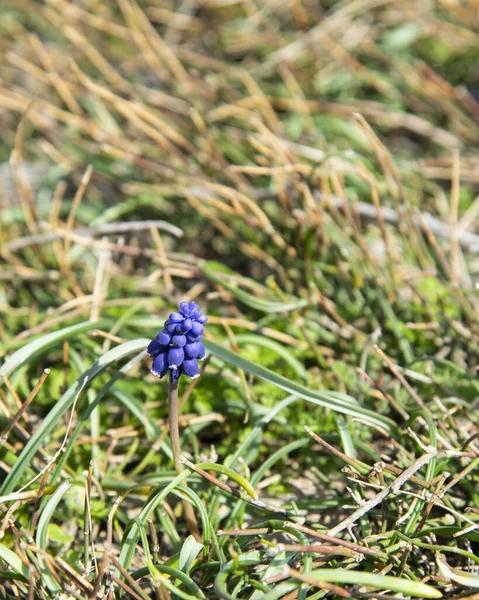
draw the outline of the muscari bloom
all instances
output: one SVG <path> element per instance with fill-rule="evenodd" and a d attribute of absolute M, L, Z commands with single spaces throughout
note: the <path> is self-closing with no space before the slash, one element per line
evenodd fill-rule
<path fill-rule="evenodd" d="M 171 313 L 165 322 L 164 328 L 148 346 L 147 352 L 153 359 L 151 372 L 161 378 L 169 372 L 171 381 L 176 382 L 183 373 L 193 379 L 199 377 L 198 361 L 205 359 L 205 348 L 201 341 L 204 331 L 204 324 L 208 318 L 200 312 L 199 307 L 195 302 L 181 302 L 179 311 Z"/>

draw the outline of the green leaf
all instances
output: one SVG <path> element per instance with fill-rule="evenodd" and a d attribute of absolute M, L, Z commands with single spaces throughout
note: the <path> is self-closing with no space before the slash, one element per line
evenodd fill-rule
<path fill-rule="evenodd" d="M 0 369 L 0 378 L 4 376 L 8 376 L 19 367 L 32 359 L 41 355 L 51 348 L 58 345 L 65 340 L 73 338 L 83 333 L 92 329 L 97 329 L 102 327 L 104 321 L 88 321 L 83 323 L 78 324 L 44 335 L 23 346 L 18 350 L 8 359 L 4 363 Z"/>
<path fill-rule="evenodd" d="M 189 470 L 185 470 L 167 485 L 157 488 L 153 491 L 138 517 L 130 521 L 125 531 L 121 544 L 121 548 L 119 560 L 123 567 L 127 569 L 129 566 L 133 557 L 140 534 L 139 523 L 144 527 L 149 516 L 166 497 L 170 493 L 181 494 L 188 497 L 198 511 L 201 520 L 203 531 L 203 544 L 205 548 L 205 557 L 209 550 L 210 538 L 216 543 L 215 535 L 213 531 L 205 508 L 202 502 L 196 493 L 190 488 L 180 485 L 182 481 L 186 479 L 191 474 Z"/>
<path fill-rule="evenodd" d="M 292 298 L 288 301 L 265 300 L 254 295 L 238 287 L 223 277 L 219 275 L 220 268 L 216 262 L 208 261 L 202 265 L 202 271 L 206 277 L 228 290 L 239 300 L 248 306 L 261 312 L 268 313 L 280 313 L 289 312 L 303 308 L 311 304 L 307 299 Z M 261 290 L 264 295 L 270 295 L 271 291 L 253 282 L 255 289 Z M 226 270 L 220 264 L 222 273 Z"/>
<path fill-rule="evenodd" d="M 204 594 L 198 586 L 189 576 L 178 569 L 162 564 L 153 564 L 155 570 L 163 574 L 168 575 L 184 584 L 191 596 L 195 598 L 205 598 Z M 144 567 L 134 571 L 131 575 L 135 580 L 150 574 L 149 573 L 148 567 Z M 177 587 L 169 583 L 167 579 L 163 579 L 162 582 L 173 594 L 183 593 Z"/>
<path fill-rule="evenodd" d="M 254 550 L 246 553 L 239 554 L 232 560 L 226 563 L 216 575 L 214 585 L 214 590 L 218 596 L 224 600 L 234 600 L 234 597 L 228 593 L 227 586 L 227 580 L 229 575 L 235 571 L 244 567 L 255 566 L 261 563 L 261 556 L 259 551 Z"/>
<path fill-rule="evenodd" d="M 179 559 L 179 570 L 184 573 L 188 574 L 196 558 L 203 548 L 203 544 L 197 542 L 191 534 L 185 541 L 181 549 Z"/>
<path fill-rule="evenodd" d="M 24 577 L 26 582 L 28 581 L 29 571 L 27 566 L 22 561 L 20 557 L 11 550 L 2 544 L 0 544 L 0 559 L 4 561 L 10 567 L 16 572 Z"/>
<path fill-rule="evenodd" d="M 424 26 L 420 23 L 414 22 L 408 22 L 387 32 L 383 38 L 383 46 L 389 51 L 394 52 L 408 48 L 413 44 L 414 44 L 420 35 Z"/>
<path fill-rule="evenodd" d="M 48 537 L 51 541 L 59 543 L 66 543 L 71 542 L 74 538 L 73 536 L 65 532 L 61 527 L 53 523 L 49 523 L 47 531 Z"/>
<path fill-rule="evenodd" d="M 129 355 L 145 348 L 150 340 L 140 338 L 122 344 L 111 350 L 101 357 L 74 382 L 53 407 L 41 423 L 22 451 L 9 473 L 0 490 L 0 494 L 5 495 L 13 491 L 16 484 L 25 471 L 31 464 L 32 459 L 39 447 L 58 424 L 67 410 L 73 405 L 75 398 L 82 389 L 87 387 L 102 371 L 115 362 L 124 358 Z"/>
<path fill-rule="evenodd" d="M 140 523 L 144 526 L 149 516 L 155 509 L 166 497 L 170 492 L 182 483 L 189 475 L 189 471 L 185 470 L 167 485 L 163 487 L 155 489 L 150 496 L 147 502 L 136 519 Z M 121 547 L 119 561 L 122 566 L 127 570 L 131 563 L 140 535 L 140 530 L 137 523 L 133 520 L 129 522 L 121 542 Z"/>
<path fill-rule="evenodd" d="M 35 542 L 41 550 L 46 550 L 47 544 L 47 533 L 50 521 L 59 503 L 63 497 L 70 489 L 72 484 L 69 480 L 65 480 L 55 491 L 45 504 L 42 510 L 38 523 Z M 60 586 L 50 573 L 46 566 L 42 556 L 38 556 L 42 578 L 50 591 L 54 592 L 61 591 Z"/>
<path fill-rule="evenodd" d="M 397 427 L 394 421 L 373 411 L 363 408 L 358 401 L 350 396 L 336 392 L 324 391 L 313 391 L 298 383 L 290 380 L 272 371 L 254 363 L 210 340 L 203 340 L 205 347 L 215 356 L 227 362 L 284 390 L 290 394 L 299 396 L 310 402 L 341 413 L 347 414 L 378 426 L 387 430 L 393 430 Z"/>
<path fill-rule="evenodd" d="M 226 476 L 234 481 L 244 489 L 248 494 L 252 498 L 256 500 L 258 496 L 255 491 L 250 482 L 242 476 L 233 470 L 220 464 L 214 463 L 198 463 L 196 466 L 206 471 L 210 471 L 217 472 Z"/>
<path fill-rule="evenodd" d="M 445 559 L 442 555 L 437 555 L 437 563 L 442 573 L 447 579 L 451 580 L 460 585 L 467 588 L 479 588 L 479 576 L 475 574 L 468 573 L 460 569 L 452 568 L 450 567 Z"/>
<path fill-rule="evenodd" d="M 235 339 L 239 345 L 244 344 L 249 344 L 263 346 L 272 350 L 282 357 L 298 375 L 302 380 L 306 381 L 307 377 L 306 369 L 303 366 L 288 350 L 288 348 L 269 338 L 253 334 L 236 334 Z"/>
<path fill-rule="evenodd" d="M 423 598 L 441 598 L 442 595 L 440 591 L 426 584 L 397 577 L 353 570 L 336 568 L 334 569 L 318 569 L 307 573 L 308 577 L 325 582 L 341 584 L 349 584 L 366 586 L 382 590 L 389 590 L 409 596 L 413 596 Z M 263 600 L 267 600 L 267 594 Z"/>

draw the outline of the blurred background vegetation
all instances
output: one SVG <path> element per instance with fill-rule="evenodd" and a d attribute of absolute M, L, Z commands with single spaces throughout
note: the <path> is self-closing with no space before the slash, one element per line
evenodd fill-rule
<path fill-rule="evenodd" d="M 424 580 L 449 597 L 466 597 L 477 584 L 477 510 L 478 324 L 475 286 L 479 269 L 479 9 L 478 0 L 398 1 L 390 0 L 238 0 L 131 1 L 3 0 L 0 12 L 0 331 L 3 384 L 0 388 L 1 470 L 18 474 L 18 485 L 0 489 L 2 547 L 16 550 L 20 564 L 3 550 L 0 594 L 20 597 L 43 598 L 55 597 L 61 589 L 80 598 L 112 597 L 127 584 L 138 597 L 150 597 L 152 572 L 144 544 L 122 565 L 136 569 L 134 581 L 99 564 L 103 557 L 121 555 L 134 518 L 156 485 L 174 480 L 166 433 L 166 386 L 150 375 L 148 361 L 136 361 L 118 383 L 108 388 L 128 354 L 121 346 L 157 335 L 168 313 L 182 299 L 196 300 L 209 316 L 208 337 L 248 362 L 248 367 L 215 354 L 194 386 L 183 383 L 182 445 L 189 460 L 229 466 L 254 481 L 261 498 L 310 526 L 309 534 L 288 531 L 283 516 L 241 504 L 198 475 L 190 480 L 208 512 L 211 531 L 249 527 L 268 518 L 267 532 L 220 537 L 194 564 L 192 579 L 201 591 L 172 573 L 156 590 L 157 597 L 262 598 L 372 597 L 372 587 L 411 596 L 407 589 L 378 585 L 335 588 L 321 580 L 320 589 L 283 570 L 294 566 L 305 575 L 318 565 L 386 574 L 415 582 Z M 404 493 L 373 509 L 345 539 L 375 548 L 376 555 L 329 554 L 278 547 L 296 533 L 304 546 L 314 540 L 310 529 L 326 532 L 432 446 L 437 453 Z M 253 367 L 265 367 L 314 392 L 328 390 L 394 422 L 391 430 L 368 424 L 354 411 L 346 418 L 303 397 L 266 421 L 286 393 L 271 379 L 258 377 Z M 178 568 L 180 551 L 194 555 L 177 498 L 154 509 L 145 535 L 155 549 L 154 563 Z M 54 407 L 81 379 L 81 374 L 100 356 L 114 357 L 75 404 L 53 418 Z M 31 457 L 25 449 L 49 417 L 53 422 Z M 335 453 L 306 440 L 305 424 L 339 451 Z M 381 460 L 392 466 L 386 478 L 373 465 Z M 71 439 L 71 427 L 83 422 L 86 428 Z M 125 494 L 115 518 L 112 513 L 118 494 Z M 58 489 L 59 510 L 47 500 Z M 55 487 L 69 476 L 73 487 Z M 260 470 L 271 455 L 279 461 Z M 88 415 L 88 403 L 103 401 Z M 67 565 L 44 558 L 60 556 Z"/>

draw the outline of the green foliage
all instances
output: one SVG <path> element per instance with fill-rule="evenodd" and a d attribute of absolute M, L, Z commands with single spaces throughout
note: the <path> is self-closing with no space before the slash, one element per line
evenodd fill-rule
<path fill-rule="evenodd" d="M 479 128 L 477 106 L 462 86 L 477 86 L 477 16 L 471 3 L 403 3 L 400 8 L 378 2 L 216 2 L 176 4 L 172 2 L 67 2 L 63 0 L 6 0 L 1 7 L 0 34 L 7 62 L 0 81 L 1 140 L 0 165 L 0 598 L 55 600 L 65 592 L 81 600 L 121 598 L 287 600 L 349 597 L 469 598 L 478 582 L 478 397 L 479 315 L 474 285 L 478 270 L 475 225 Z M 188 468 L 176 475 L 168 433 L 167 384 L 153 377 L 144 349 L 182 298 L 195 299 L 209 316 L 205 370 L 197 381 L 180 381 L 180 443 Z M 451 149 L 461 151 L 458 190 Z M 187 518 L 187 503 L 197 517 L 199 536 Z"/>

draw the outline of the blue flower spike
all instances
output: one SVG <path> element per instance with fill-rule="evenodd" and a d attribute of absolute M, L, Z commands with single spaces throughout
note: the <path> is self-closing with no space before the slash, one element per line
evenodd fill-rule
<path fill-rule="evenodd" d="M 164 328 L 148 346 L 147 352 L 153 359 L 151 373 L 162 379 L 169 371 L 171 381 L 176 383 L 181 375 L 185 374 L 192 379 L 199 377 L 198 361 L 204 360 L 206 354 L 204 346 L 201 341 L 204 333 L 204 324 L 207 320 L 206 316 L 200 312 L 199 307 L 195 302 L 180 302 L 179 311 L 171 313 L 165 322 Z"/>

